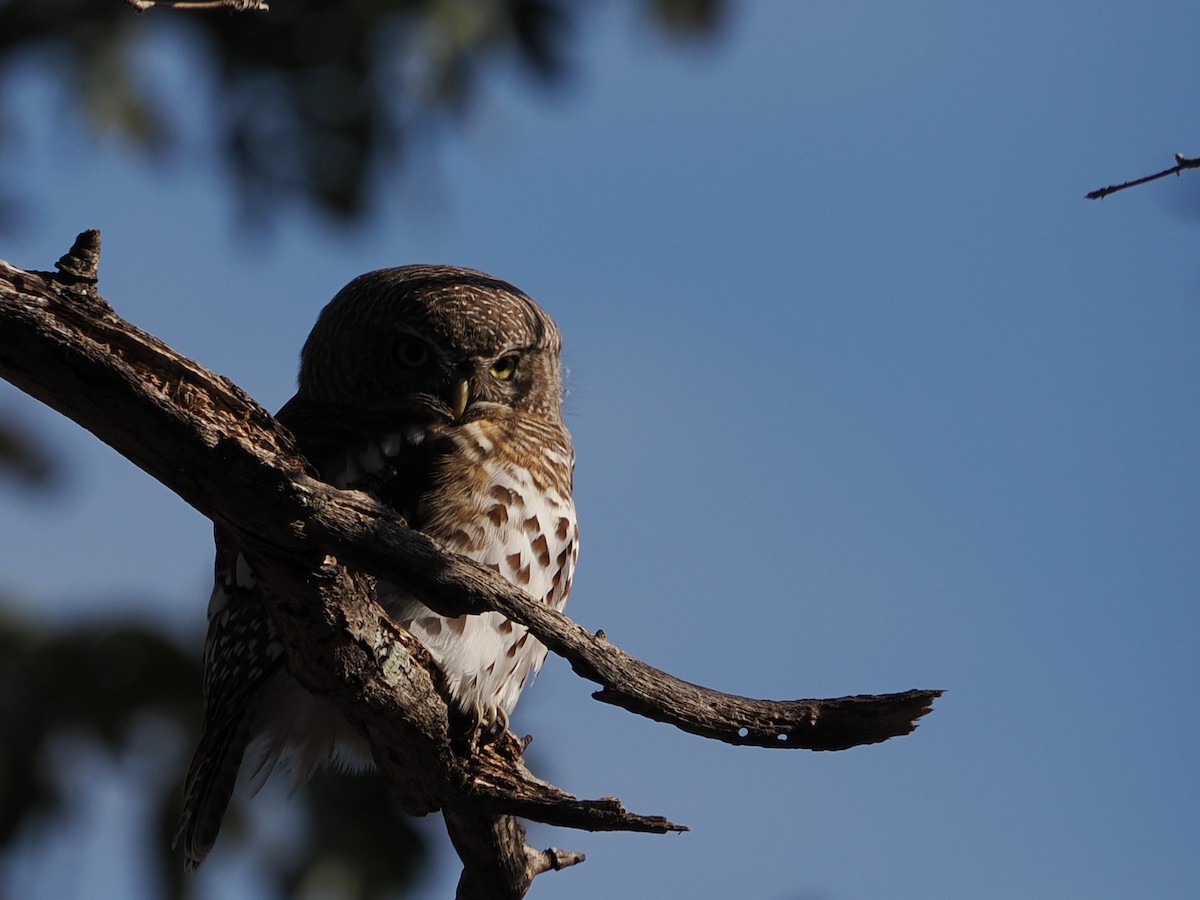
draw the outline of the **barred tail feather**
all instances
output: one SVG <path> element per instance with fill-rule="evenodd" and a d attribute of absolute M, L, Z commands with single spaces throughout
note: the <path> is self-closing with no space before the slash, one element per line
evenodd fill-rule
<path fill-rule="evenodd" d="M 230 801 L 246 746 L 247 739 L 244 728 L 228 728 L 208 739 L 202 739 L 190 766 L 186 781 L 184 806 L 172 847 L 183 846 L 186 870 L 192 872 L 197 869 L 214 845 Z"/>

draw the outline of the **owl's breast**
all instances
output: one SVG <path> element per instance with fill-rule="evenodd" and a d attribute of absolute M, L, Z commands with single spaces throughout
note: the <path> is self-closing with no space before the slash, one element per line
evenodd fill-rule
<path fill-rule="evenodd" d="M 454 449 L 442 457 L 431 489 L 418 504 L 416 514 L 420 529 L 453 550 L 494 569 L 534 598 L 560 609 L 565 603 L 578 550 L 578 529 L 570 488 L 570 447 L 564 442 L 521 440 L 485 422 L 472 422 L 454 437 Z"/>
<path fill-rule="evenodd" d="M 399 510 L 417 528 L 450 549 L 494 570 L 535 599 L 560 610 L 567 602 L 578 554 L 578 530 L 571 490 L 572 452 L 565 431 L 534 422 L 531 426 L 478 420 L 456 428 L 428 432 L 407 451 L 395 452 L 398 444 L 385 438 L 378 451 L 389 463 L 368 489 Z M 379 598 L 391 616 L 426 645 L 445 673 L 452 693 L 463 707 L 486 721 L 508 716 L 529 678 L 541 667 L 547 649 L 518 624 L 497 613 L 448 618 L 435 613 L 416 596 L 388 583 L 379 583 Z M 359 466 L 377 461 L 359 454 Z"/>

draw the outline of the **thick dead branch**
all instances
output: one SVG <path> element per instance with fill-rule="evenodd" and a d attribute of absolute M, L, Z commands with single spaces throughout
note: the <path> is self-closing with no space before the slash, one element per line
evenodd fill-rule
<path fill-rule="evenodd" d="M 706 737 L 765 747 L 840 749 L 909 733 L 940 691 L 820 700 L 765 701 L 736 697 L 684 682 L 647 665 L 528 597 L 489 570 L 445 551 L 365 494 L 337 490 L 313 478 L 288 432 L 234 384 L 209 372 L 118 317 L 95 290 L 99 233 L 85 232 L 58 265 L 59 274 L 24 271 L 0 262 L 0 376 L 76 421 L 238 538 L 274 598 L 271 611 L 287 649 L 290 670 L 306 688 L 333 701 L 370 742 L 378 764 L 405 809 L 417 815 L 441 809 L 464 864 L 459 898 L 521 898 L 536 874 L 580 862 L 581 854 L 529 849 L 514 815 L 579 829 L 658 832 L 682 829 L 663 818 L 630 814 L 614 799 L 582 801 L 533 776 L 522 763 L 519 742 L 511 736 L 471 756 L 458 747 L 439 672 L 420 643 L 390 621 L 374 601 L 362 571 L 410 587 L 441 612 L 453 615 L 493 609 L 521 623 L 583 676 L 603 686 L 596 698 Z"/>
<path fill-rule="evenodd" d="M 525 843 L 525 829 L 513 817 L 463 817 L 448 809 L 444 816 L 448 833 L 461 859 L 473 862 L 465 866 L 456 891 L 456 900 L 471 898 L 486 898 L 490 900 L 507 900 L 512 896 L 521 897 L 536 876 L 547 871 L 562 869 L 585 861 L 585 854 L 552 848 L 542 851 L 534 850 Z M 526 851 L 524 857 L 509 857 L 501 848 L 523 844 Z M 510 894 L 510 886 L 518 886 L 520 893 Z"/>
<path fill-rule="evenodd" d="M 1200 158 L 1189 158 L 1180 153 L 1175 154 L 1176 165 L 1156 173 L 1116 185 L 1112 185 L 1091 191 L 1085 195 L 1085 199 L 1101 199 L 1115 192 L 1154 181 L 1170 175 L 1179 175 L 1184 169 L 1200 168 Z"/>

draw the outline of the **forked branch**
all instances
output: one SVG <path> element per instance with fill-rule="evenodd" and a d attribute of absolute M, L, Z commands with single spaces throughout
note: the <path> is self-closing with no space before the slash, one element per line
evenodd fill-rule
<path fill-rule="evenodd" d="M 683 829 L 662 817 L 631 814 L 614 799 L 580 800 L 534 777 L 523 765 L 520 742 L 510 736 L 473 754 L 459 745 L 439 673 L 421 643 L 387 619 L 359 572 L 371 573 L 410 588 L 440 612 L 452 615 L 495 610 L 524 625 L 580 675 L 602 685 L 596 698 L 696 734 L 737 744 L 831 750 L 881 741 L 912 731 L 940 690 L 822 700 L 763 701 L 729 695 L 681 681 L 634 658 L 526 595 L 483 566 L 449 553 L 365 494 L 338 490 L 314 478 L 288 432 L 241 390 L 119 318 L 96 291 L 99 233 L 86 231 L 58 264 L 58 274 L 21 270 L 0 262 L 0 376 L 76 421 L 236 536 L 275 598 L 270 609 L 288 653 L 289 668 L 302 685 L 336 703 L 372 746 L 376 761 L 404 808 L 417 815 L 441 809 L 464 866 L 459 898 L 521 898 L 535 875 L 582 861 L 580 853 L 529 848 L 515 816 L 580 829 L 663 832 Z"/>

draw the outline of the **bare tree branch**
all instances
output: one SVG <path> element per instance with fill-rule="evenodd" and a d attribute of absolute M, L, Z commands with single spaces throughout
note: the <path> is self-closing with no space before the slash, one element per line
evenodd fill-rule
<path fill-rule="evenodd" d="M 315 505 L 307 527 L 320 543 L 341 560 L 411 589 L 437 611 L 450 616 L 493 609 L 526 626 L 554 652 L 567 659 L 577 674 L 604 687 L 593 695 L 597 699 L 699 735 L 733 744 L 786 749 L 837 750 L 881 741 L 911 732 L 939 692 L 924 690 L 820 700 L 767 701 L 727 694 L 678 679 L 633 657 L 607 641 L 603 632 L 593 635 L 553 608 L 531 602 L 525 594 L 495 573 L 473 561 L 447 554 L 436 542 L 419 532 L 398 527 L 385 508 L 365 494 L 347 494 L 322 485 L 313 489 L 325 498 Z"/>
<path fill-rule="evenodd" d="M 206 10 L 224 8 L 229 8 L 236 12 L 249 11 L 269 11 L 269 6 L 266 0 L 125 0 L 141 12 L 156 7 L 166 7 L 189 10 Z"/>
<path fill-rule="evenodd" d="M 1115 192 L 1147 183 L 1171 175 L 1177 175 L 1185 169 L 1200 168 L 1200 158 L 1188 158 L 1179 153 L 1175 154 L 1176 165 L 1154 174 L 1116 185 L 1112 185 L 1089 192 L 1085 195 L 1085 199 L 1101 199 Z"/>
<path fill-rule="evenodd" d="M 465 747 L 439 671 L 420 642 L 392 623 L 372 598 L 368 573 L 407 586 L 440 612 L 452 615 L 493 609 L 525 625 L 552 650 L 567 658 L 577 673 L 603 686 L 595 697 L 696 734 L 755 746 L 839 749 L 910 733 L 940 691 L 820 700 L 765 701 L 736 697 L 684 682 L 643 663 L 530 598 L 484 567 L 447 552 L 364 493 L 338 490 L 314 478 L 288 432 L 241 390 L 119 318 L 95 290 L 100 236 L 84 232 L 53 274 L 21 270 L 0 261 L 0 376 L 78 422 L 235 536 L 269 589 L 271 612 L 287 650 L 289 669 L 304 687 L 334 702 L 371 744 L 376 761 L 404 809 L 418 815 L 441 809 L 465 867 L 457 896 L 466 900 L 522 897 L 535 875 L 582 861 L 581 854 L 528 848 L 514 815 L 578 829 L 657 832 L 684 830 L 664 818 L 628 813 L 616 799 L 580 800 L 533 776 L 523 764 L 521 742 L 510 735 L 475 752 Z"/>

